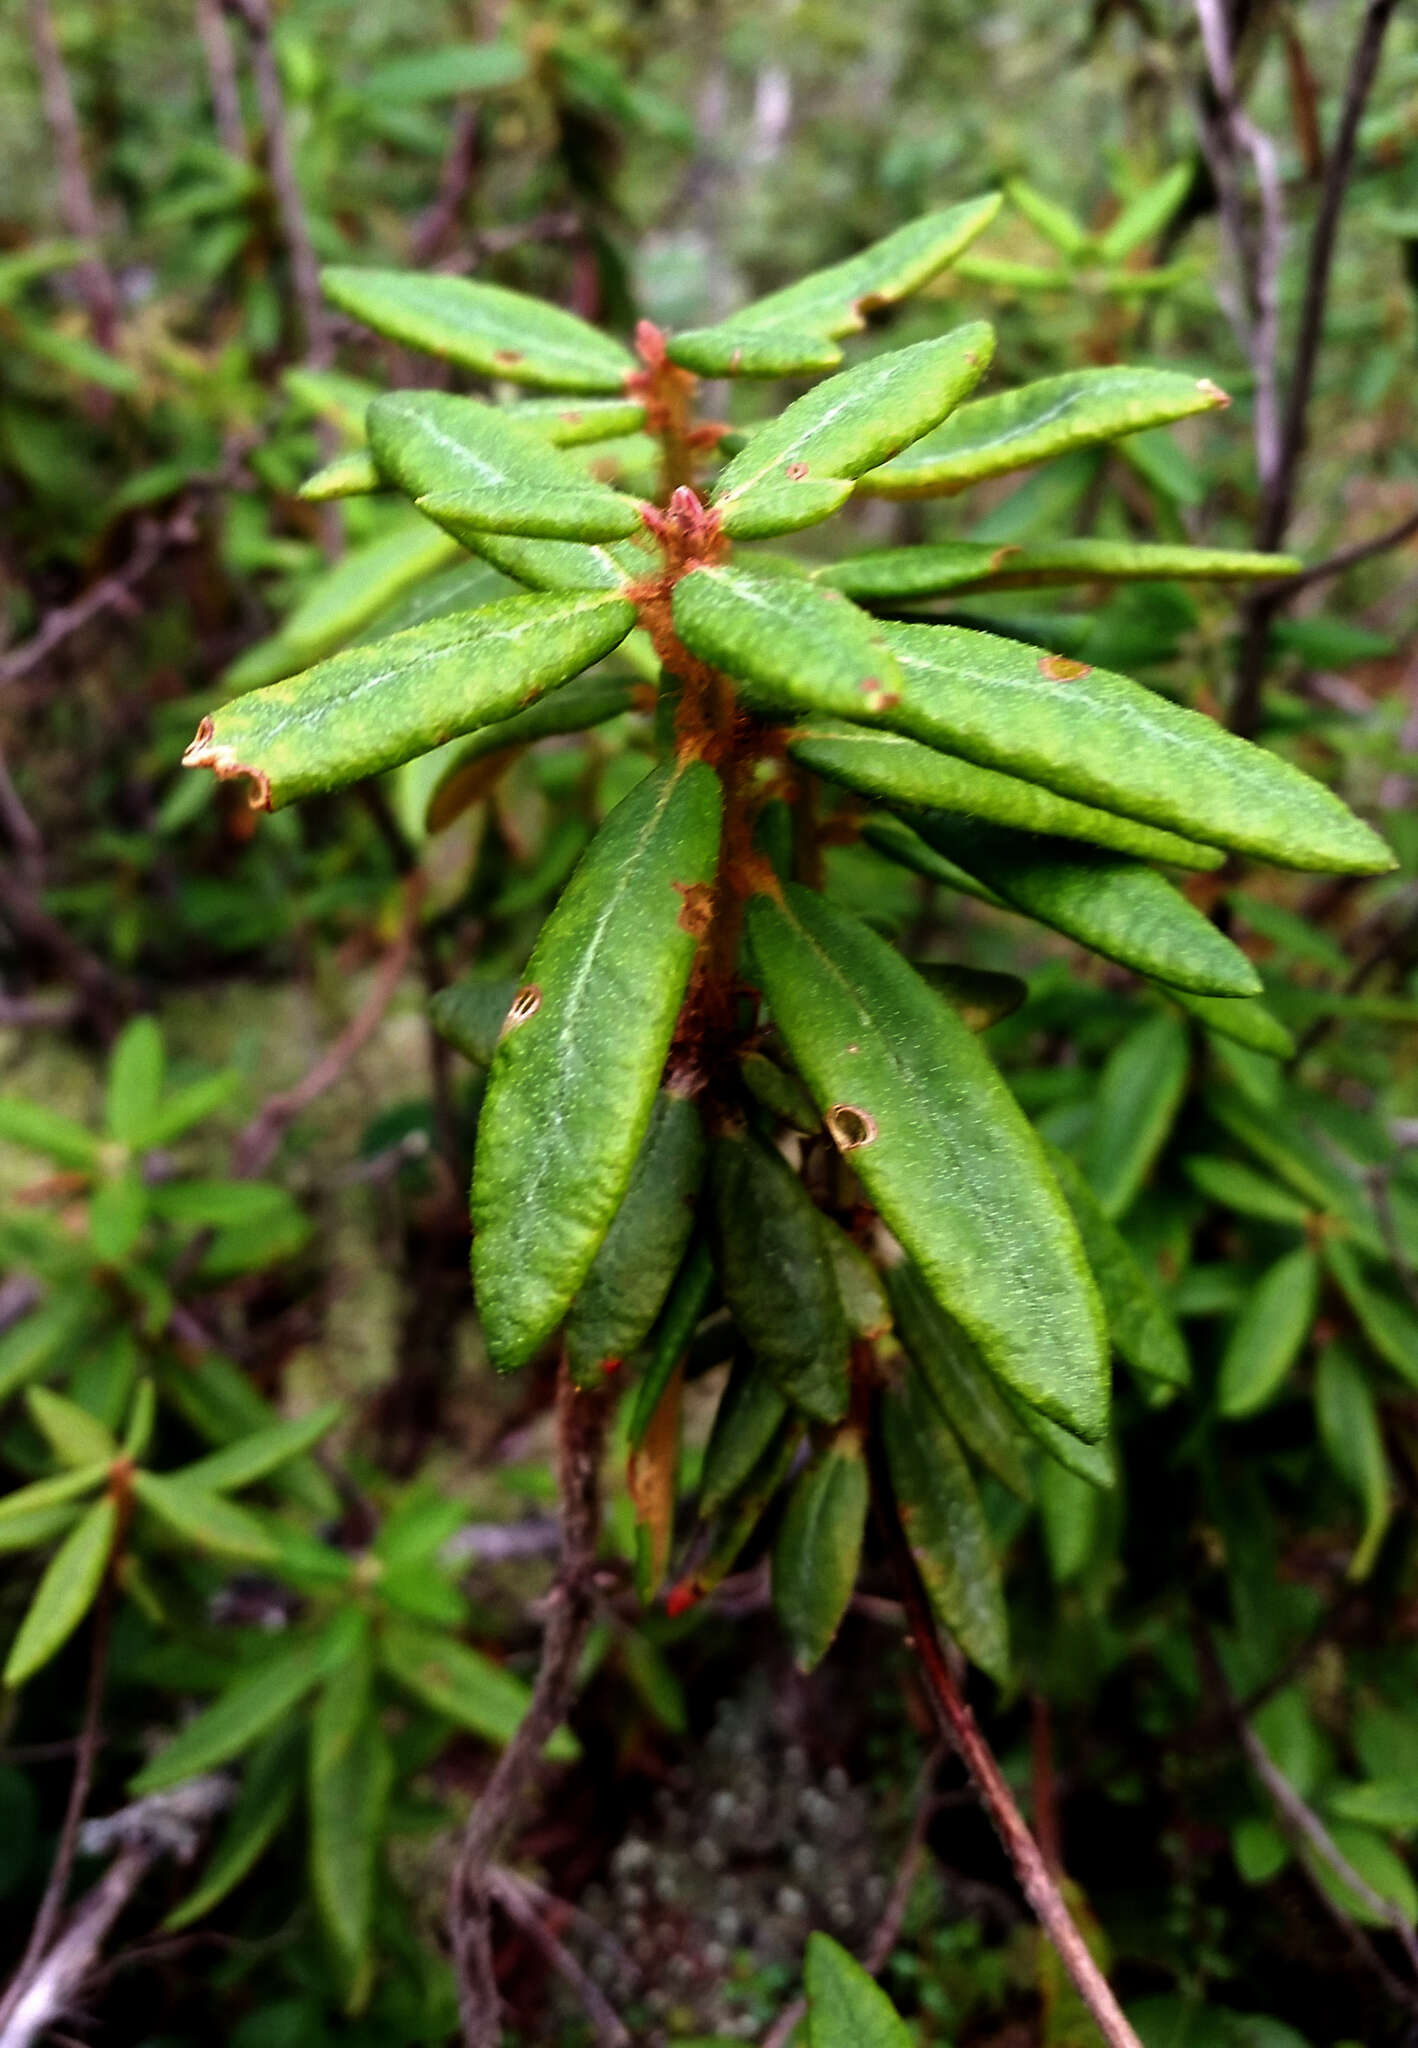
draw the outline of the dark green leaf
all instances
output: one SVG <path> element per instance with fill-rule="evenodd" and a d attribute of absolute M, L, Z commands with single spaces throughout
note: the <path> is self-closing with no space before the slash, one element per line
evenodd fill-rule
<path fill-rule="evenodd" d="M 934 1613 L 971 1660 L 1003 1683 L 1009 1665 L 1008 1632 L 999 1565 L 965 1456 L 919 1373 L 907 1372 L 899 1387 L 889 1388 L 882 1397 L 881 1424 L 896 1512 Z"/>
<path fill-rule="evenodd" d="M 807 890 L 793 887 L 782 900 L 754 897 L 746 913 L 760 986 L 833 1135 L 888 1223 L 920 1267 L 935 1295 L 975 1341 L 990 1368 L 1031 1402 L 1093 1439 L 1105 1431 L 1108 1399 L 1103 1319 L 1073 1223 L 1036 1139 L 975 1037 L 884 940 Z M 1040 1326 L 1051 1331 L 1047 1352 L 1037 1344 Z"/>
<path fill-rule="evenodd" d="M 627 1434 L 632 1452 L 640 1447 L 658 1411 L 667 1386 L 681 1364 L 713 1290 L 714 1268 L 707 1244 L 702 1237 L 695 1239 L 677 1274 L 651 1337 L 650 1353 L 636 1388 Z"/>
<path fill-rule="evenodd" d="M 1153 1282 L 1121 1232 L 1110 1219 L 1086 1178 L 1069 1155 L 1050 1145 L 1050 1163 L 1072 1211 L 1105 1310 L 1110 1337 L 1117 1352 L 1136 1373 L 1167 1386 L 1184 1387 L 1191 1381 L 1187 1348 L 1174 1319 Z"/>
<path fill-rule="evenodd" d="M 787 1401 L 766 1369 L 755 1360 L 742 1357 L 736 1361 L 718 1407 L 704 1459 L 700 1487 L 700 1512 L 706 1517 L 718 1511 L 747 1481 L 768 1451 L 787 1412 Z"/>
<path fill-rule="evenodd" d="M 1173 1016 L 1162 1014 L 1134 1028 L 1110 1054 L 1100 1074 L 1082 1167 L 1106 1217 L 1116 1219 L 1130 1207 L 1167 1139 L 1184 1096 L 1190 1063 L 1185 1030 Z"/>
<path fill-rule="evenodd" d="M 916 961 L 915 966 L 920 977 L 955 1009 L 970 1030 L 979 1032 L 1014 1013 L 1028 997 L 1028 985 L 1020 978 L 1010 974 L 968 967 L 961 964 L 935 961 Z"/>
<path fill-rule="evenodd" d="M 818 1421 L 837 1422 L 845 1415 L 848 1401 L 848 1329 L 818 1211 L 783 1158 L 744 1131 L 724 1133 L 712 1146 L 710 1184 L 717 1270 L 725 1299 L 748 1348 L 788 1399 Z"/>
<path fill-rule="evenodd" d="M 434 994 L 429 1006 L 430 1020 L 441 1035 L 473 1064 L 483 1068 L 489 1067 L 519 983 L 511 978 L 488 980 L 471 973 Z"/>
<path fill-rule="evenodd" d="M 1325 1264 L 1352 1311 L 1362 1333 L 1374 1352 L 1411 1386 L 1418 1387 L 1418 1321 L 1410 1307 L 1369 1277 L 1350 1246 L 1332 1241 L 1325 1245 Z"/>
<path fill-rule="evenodd" d="M 480 1120 L 473 1182 L 474 1274 L 490 1352 L 504 1368 L 521 1364 L 552 1333 L 583 1282 L 624 1194 L 648 1123 L 695 948 L 693 902 L 706 895 L 719 852 L 720 794 L 717 779 L 703 763 L 667 764 L 647 777 L 617 807 L 592 843 L 542 931 L 493 1063 Z"/>
<path fill-rule="evenodd" d="M 899 1336 L 909 1358 L 908 1370 L 920 1372 L 944 1417 L 978 1462 L 1021 1500 L 1032 1499 L 1033 1486 L 1011 1410 L 964 1330 L 937 1303 L 916 1266 L 905 1260 L 888 1270 L 890 1294 Z"/>
<path fill-rule="evenodd" d="M 872 1343 L 886 1336 L 892 1328 L 892 1312 L 885 1285 L 871 1256 L 831 1218 L 819 1212 L 819 1222 L 851 1337 Z"/>
<path fill-rule="evenodd" d="M 270 1563 L 277 1555 L 276 1545 L 260 1522 L 244 1510 L 188 1479 L 186 1475 L 164 1476 L 140 1470 L 132 1482 L 139 1502 L 180 1539 L 214 1555 L 244 1561 Z"/>
<path fill-rule="evenodd" d="M 1364 1510 L 1364 1530 L 1349 1567 L 1349 1577 L 1357 1582 L 1367 1576 L 1387 1528 L 1394 1503 L 1377 1404 L 1361 1366 L 1346 1348 L 1333 1342 L 1322 1350 L 1315 1374 L 1315 1403 L 1320 1439 L 1332 1466 Z M 1351 1812 L 1347 1817 L 1361 1820 L 1367 1816 Z"/>
<path fill-rule="evenodd" d="M 485 723 L 509 716 L 543 691 L 573 675 L 617 645 L 634 623 L 633 607 L 616 595 L 585 594 L 564 596 L 518 595 L 465 614 L 453 615 L 334 657 L 303 674 L 239 698 L 204 720 L 183 762 L 212 769 L 221 777 L 249 774 L 255 785 L 253 802 L 268 809 L 378 773 Z"/>
<path fill-rule="evenodd" d="M 856 1582 L 869 1499 L 869 1485 L 859 1432 L 851 1427 L 840 1430 L 796 1482 L 783 1517 L 773 1553 L 772 1590 L 775 1609 L 789 1638 L 799 1670 L 811 1671 L 827 1652 L 844 1615 Z"/>
<path fill-rule="evenodd" d="M 438 1714 L 496 1744 L 505 1746 L 517 1731 L 532 1699 L 529 1688 L 498 1664 L 447 1635 L 400 1621 L 389 1623 L 380 1634 L 379 1653 L 384 1668 L 398 1684 Z M 571 1760 L 580 1750 L 569 1730 L 560 1729 L 551 1738 L 545 1754 L 555 1761 Z"/>
<path fill-rule="evenodd" d="M 486 794 L 492 778 L 510 763 L 514 752 L 545 737 L 584 730 L 632 708 L 638 688 L 630 677 L 592 673 L 572 680 L 521 711 L 493 723 L 461 741 L 449 744 L 426 802 L 424 822 L 429 832 L 441 830 L 472 802 Z"/>
<path fill-rule="evenodd" d="M 1316 1254 L 1306 1245 L 1286 1255 L 1263 1276 L 1246 1300 L 1223 1353 L 1217 1384 L 1218 1411 L 1230 1420 L 1250 1416 L 1268 1404 L 1278 1392 L 1305 1343 L 1314 1321 L 1319 1271 Z"/>
<path fill-rule="evenodd" d="M 310 1876 L 316 1905 L 347 1982 L 357 1985 L 367 1967 L 376 1864 L 382 1824 L 393 1775 L 388 1747 L 373 1710 L 371 1654 L 367 1634 L 362 1646 L 322 1688 L 311 1718 L 308 1789 L 310 1820 Z"/>
<path fill-rule="evenodd" d="M 502 287 L 451 276 L 340 266 L 325 270 L 322 280 L 327 296 L 344 311 L 391 338 L 490 377 L 568 391 L 619 393 L 636 363 L 619 344 L 567 311 Z"/>
<path fill-rule="evenodd" d="M 283 1826 L 294 1805 L 300 1785 L 299 1747 L 303 1731 L 294 1726 L 278 1731 L 259 1748 L 246 1771 L 235 1804 L 197 1886 L 161 1923 L 164 1932 L 176 1932 L 201 1920 L 245 1878 Z"/>

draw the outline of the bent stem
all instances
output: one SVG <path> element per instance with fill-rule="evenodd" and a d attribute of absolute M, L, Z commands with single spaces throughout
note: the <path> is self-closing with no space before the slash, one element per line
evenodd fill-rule
<path fill-rule="evenodd" d="M 926 1595 L 901 1528 L 877 1433 L 873 1431 L 870 1454 L 874 1503 L 899 1581 L 913 1647 L 933 1713 L 942 1732 L 957 1750 L 1008 1856 L 1025 1897 L 1092 2016 L 1108 2048 L 1143 2048 L 1088 1948 L 1037 1843 L 1024 1820 L 1000 1768 L 949 1668 Z"/>

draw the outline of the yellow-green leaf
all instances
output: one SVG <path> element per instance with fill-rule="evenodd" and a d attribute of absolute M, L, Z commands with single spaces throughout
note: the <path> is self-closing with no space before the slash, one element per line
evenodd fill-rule
<path fill-rule="evenodd" d="M 98 1592 L 117 1530 L 117 1503 L 107 1495 L 86 1512 L 52 1558 L 41 1579 L 7 1657 L 2 1680 L 7 1686 L 21 1685 L 56 1654 L 82 1620 Z"/>

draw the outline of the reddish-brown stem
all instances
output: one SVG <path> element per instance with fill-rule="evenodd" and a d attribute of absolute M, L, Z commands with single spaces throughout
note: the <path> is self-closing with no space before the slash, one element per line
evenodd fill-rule
<path fill-rule="evenodd" d="M 874 1436 L 871 1451 L 873 1489 L 879 1521 L 891 1551 L 910 1628 L 910 1639 L 936 1722 L 958 1752 L 1010 1860 L 1024 1895 L 1110 2048 L 1142 2048 L 1071 1915 L 1034 1836 L 1030 1833 L 998 1764 L 950 1670 L 923 1587 L 899 1523 L 884 1459 Z"/>

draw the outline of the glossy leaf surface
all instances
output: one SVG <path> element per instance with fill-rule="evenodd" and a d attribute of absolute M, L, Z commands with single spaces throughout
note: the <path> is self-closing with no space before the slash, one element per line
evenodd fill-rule
<path fill-rule="evenodd" d="M 696 569 L 676 583 L 673 600 L 674 625 L 687 646 L 705 660 L 765 689 L 792 708 L 838 710 L 844 717 L 889 700 L 899 691 L 902 679 L 881 627 L 847 600 L 807 583 L 734 566 Z"/>
<path fill-rule="evenodd" d="M 473 1180 L 473 1268 L 491 1355 L 504 1368 L 523 1363 L 556 1326 L 580 1287 L 624 1195 L 649 1119 L 696 944 L 690 892 L 707 890 L 717 859 L 721 800 L 717 780 L 703 763 L 669 764 L 652 773 L 615 809 L 587 851 L 540 936 L 528 967 L 522 1014 L 515 1001 L 492 1067 L 480 1121 Z"/>
<path fill-rule="evenodd" d="M 758 977 L 772 1012 L 837 1141 L 889 1225 L 917 1262 L 939 1301 L 965 1327 L 989 1365 L 1027 1400 L 1093 1438 L 1106 1427 L 1107 1394 L 1102 1315 L 1072 1221 L 1036 1139 L 983 1050 L 952 1009 L 875 933 L 809 891 L 794 887 L 779 901 L 761 894 L 748 905 L 748 925 Z M 1047 1353 L 1036 1341 L 1042 1323 L 1052 1332 Z"/>

